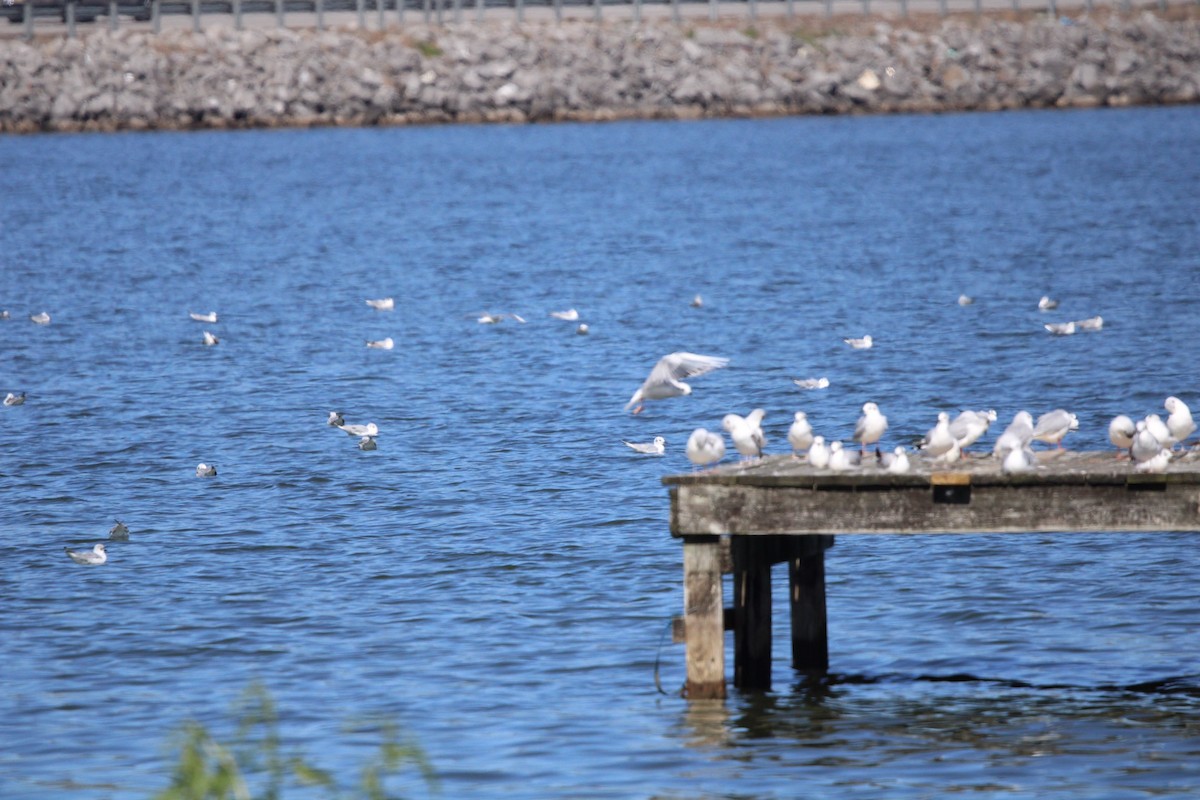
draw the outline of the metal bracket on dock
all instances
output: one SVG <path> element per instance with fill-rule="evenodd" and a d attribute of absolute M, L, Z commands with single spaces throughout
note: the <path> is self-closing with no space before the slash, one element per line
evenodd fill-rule
<path fill-rule="evenodd" d="M 1126 476 L 1126 489 L 1129 491 L 1150 491 L 1165 492 L 1167 484 L 1165 475 L 1156 473 L 1137 473 Z"/>
<path fill-rule="evenodd" d="M 932 502 L 936 504 L 969 504 L 971 496 L 971 485 L 969 473 L 953 472 L 931 473 L 930 481 L 932 489 Z"/>

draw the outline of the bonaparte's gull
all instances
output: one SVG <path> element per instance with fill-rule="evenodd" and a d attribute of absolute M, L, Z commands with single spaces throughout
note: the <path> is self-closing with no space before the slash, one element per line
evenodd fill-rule
<path fill-rule="evenodd" d="M 936 425 L 929 430 L 919 446 L 924 453 L 935 458 L 940 458 L 957 446 L 957 442 L 950 430 L 948 412 L 939 412 Z"/>
<path fill-rule="evenodd" d="M 727 358 L 699 355 L 686 352 L 676 352 L 663 357 L 656 364 L 645 381 L 625 406 L 626 410 L 636 406 L 633 413 L 640 413 L 645 401 L 688 395 L 692 392 L 691 386 L 683 381 L 684 378 L 695 377 L 726 366 L 728 362 Z"/>
<path fill-rule="evenodd" d="M 556 311 L 550 312 L 550 316 L 554 318 L 566 321 L 577 321 L 580 315 L 576 309 L 572 308 L 564 311 Z"/>
<path fill-rule="evenodd" d="M 730 435 L 736 449 L 745 458 L 758 458 L 762 456 L 765 445 L 765 436 L 761 428 L 761 422 L 765 415 L 765 409 L 756 409 L 744 418 L 736 414 L 728 414 L 723 418 L 722 426 Z"/>
<path fill-rule="evenodd" d="M 686 454 L 688 458 L 694 465 L 701 467 L 721 461 L 725 454 L 725 446 L 723 438 L 719 433 L 714 433 L 702 428 L 697 428 L 689 437 L 686 447 Z"/>
<path fill-rule="evenodd" d="M 65 552 L 75 563 L 87 565 L 100 565 L 106 563 L 107 559 L 106 546 L 102 543 L 96 543 L 91 551 L 78 551 L 64 548 Z"/>
<path fill-rule="evenodd" d="M 335 411 L 331 411 L 328 416 L 327 425 L 335 427 L 339 427 L 345 424 L 343 415 L 339 412 Z"/>
<path fill-rule="evenodd" d="M 974 298 L 965 294 L 960 294 L 957 301 L 960 306 L 964 306 L 969 305 L 974 303 Z"/>
<path fill-rule="evenodd" d="M 858 420 L 853 435 L 853 440 L 860 443 L 863 452 L 865 452 L 867 445 L 876 444 L 888 427 L 887 417 L 880 412 L 876 403 L 867 401 L 862 407 L 862 414 Z"/>
<path fill-rule="evenodd" d="M 704 303 L 702 298 L 700 294 L 696 294 L 693 298 L 690 304 L 692 308 L 698 308 L 702 307 Z"/>
<path fill-rule="evenodd" d="M 1164 423 L 1159 415 L 1155 414 L 1149 414 L 1144 419 L 1146 428 L 1155 438 L 1161 445 L 1168 448 L 1173 446 L 1175 441 L 1168 426 Z"/>
<path fill-rule="evenodd" d="M 891 453 L 880 453 L 878 459 L 880 466 L 890 473 L 895 474 L 903 474 L 909 472 L 911 465 L 906 451 L 903 446 L 896 446 Z"/>
<path fill-rule="evenodd" d="M 374 437 L 378 435 L 379 430 L 375 422 L 371 422 L 366 424 L 346 424 L 338 426 L 340 430 L 345 431 L 349 436 L 361 437 L 365 436 Z"/>
<path fill-rule="evenodd" d="M 207 313 L 189 312 L 189 317 L 194 321 L 206 323 L 216 323 L 218 320 L 217 312 L 211 311 Z"/>
<path fill-rule="evenodd" d="M 26 392 L 23 391 L 15 394 L 9 391 L 3 401 L 3 405 L 8 406 L 14 406 L 24 404 L 26 400 Z"/>
<path fill-rule="evenodd" d="M 1091 331 L 1101 330 L 1103 326 L 1103 318 L 1098 315 L 1087 319 L 1075 321 L 1075 325 L 1077 329 Z"/>
<path fill-rule="evenodd" d="M 379 299 L 368 299 L 365 301 L 367 305 L 376 310 L 383 311 L 392 311 L 394 308 L 394 298 L 390 297 Z"/>
<path fill-rule="evenodd" d="M 1023 410 L 1016 413 L 1012 421 L 997 439 L 993 448 L 993 456 L 1003 460 L 1011 450 L 1024 448 L 1031 442 L 1033 434 L 1033 422 L 1032 415 Z"/>
<path fill-rule="evenodd" d="M 1073 335 L 1076 331 L 1076 324 L 1072 321 L 1064 323 L 1048 323 L 1044 324 L 1044 328 L 1049 332 L 1055 335 Z"/>
<path fill-rule="evenodd" d="M 636 443 L 623 440 L 623 443 L 638 453 L 649 455 L 662 456 L 665 452 L 665 438 L 657 435 L 651 443 Z"/>
<path fill-rule="evenodd" d="M 1132 446 L 1134 438 L 1137 432 L 1136 426 L 1131 418 L 1125 415 L 1118 415 L 1109 424 L 1109 436 L 1110 442 L 1119 449 L 1118 458 L 1127 454 Z"/>
<path fill-rule="evenodd" d="M 50 315 L 44 311 L 43 312 L 29 316 L 30 320 L 39 325 L 45 325 L 50 323 L 51 319 Z"/>
<path fill-rule="evenodd" d="M 1049 297 L 1044 295 L 1040 299 L 1038 303 L 1038 309 L 1043 311 L 1050 310 L 1057 308 L 1059 304 L 1058 300 L 1054 300 Z"/>
<path fill-rule="evenodd" d="M 819 378 L 793 379 L 793 383 L 804 390 L 814 390 L 827 388 L 830 384 L 828 377 L 821 377 Z"/>
<path fill-rule="evenodd" d="M 1005 457 L 1002 466 L 1002 472 L 1007 473 L 1018 473 L 1031 471 L 1037 468 L 1037 455 L 1027 446 L 1011 449 Z"/>
<path fill-rule="evenodd" d="M 203 333 L 203 343 L 207 346 L 211 346 L 219 344 L 220 339 L 210 332 L 206 330 Z"/>
<path fill-rule="evenodd" d="M 363 435 L 358 441 L 357 446 L 360 450 L 367 451 L 372 451 L 377 449 L 377 444 L 375 440 L 372 436 L 367 436 Z"/>
<path fill-rule="evenodd" d="M 855 349 L 870 349 L 873 345 L 873 340 L 870 335 L 866 335 L 860 338 L 844 338 L 843 341 Z"/>
<path fill-rule="evenodd" d="M 390 337 L 380 340 L 370 340 L 366 341 L 366 346 L 369 348 L 387 350 L 391 350 L 394 346 L 394 340 Z"/>
<path fill-rule="evenodd" d="M 1183 401 L 1176 397 L 1172 396 L 1166 399 L 1164 406 L 1169 413 L 1166 425 L 1173 440 L 1181 443 L 1196 430 L 1196 424 L 1193 419 L 1189 408 Z"/>
<path fill-rule="evenodd" d="M 813 442 L 813 430 L 804 411 L 797 411 L 794 415 L 794 420 L 789 429 L 787 436 L 789 442 L 795 455 L 810 448 Z"/>
<path fill-rule="evenodd" d="M 1157 454 L 1146 460 L 1135 463 L 1135 471 L 1147 473 L 1162 473 L 1166 471 L 1171 458 L 1171 450 L 1167 448 L 1163 448 Z"/>
<path fill-rule="evenodd" d="M 210 477 L 218 475 L 215 465 L 211 465 L 201 462 L 196 466 L 196 475 L 199 477 Z"/>
<path fill-rule="evenodd" d="M 116 541 L 127 541 L 129 538 L 129 529 L 122 521 L 116 520 L 114 525 L 109 529 L 109 539 Z"/>
<path fill-rule="evenodd" d="M 1136 431 L 1131 448 L 1131 453 L 1133 460 L 1139 463 L 1147 461 L 1158 455 L 1164 447 L 1163 443 L 1154 436 L 1148 428 L 1145 420 L 1136 422 Z"/>
<path fill-rule="evenodd" d="M 963 410 L 950 424 L 949 429 L 963 451 L 975 443 L 988 429 L 997 418 L 996 410 L 989 410 L 983 411 Z"/>
<path fill-rule="evenodd" d="M 1058 449 L 1063 449 L 1062 440 L 1070 431 L 1078 430 L 1078 420 L 1076 415 L 1060 408 L 1051 411 L 1039 416 L 1033 430 L 1032 439 L 1046 443 L 1057 445 Z"/>
<path fill-rule="evenodd" d="M 589 326 L 585 323 L 580 323 L 575 332 L 579 335 L 587 335 L 589 332 Z"/>
<path fill-rule="evenodd" d="M 815 435 L 807 454 L 807 459 L 809 464 L 815 467 L 824 468 L 829 465 L 830 456 L 830 452 L 829 448 L 826 444 L 823 436 Z"/>

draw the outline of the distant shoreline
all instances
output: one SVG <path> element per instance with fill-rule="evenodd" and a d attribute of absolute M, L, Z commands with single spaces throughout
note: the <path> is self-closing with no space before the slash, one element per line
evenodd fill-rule
<path fill-rule="evenodd" d="M 435 27 L 412 23 L 384 30 L 209 27 L 199 33 L 171 27 L 158 34 L 130 28 L 85 30 L 77 37 L 0 38 L 0 133 L 584 121 L 1035 109 L 1200 103 L 1200 8 L 1193 4 L 1160 11 L 1102 11 L 1052 19 L 1032 12 L 990 12 L 981 16 L 914 14 L 904 19 L 847 15 L 824 18 L 764 14 L 753 20 L 686 17 L 679 26 L 662 18 L 546 21 L 484 20 Z"/>

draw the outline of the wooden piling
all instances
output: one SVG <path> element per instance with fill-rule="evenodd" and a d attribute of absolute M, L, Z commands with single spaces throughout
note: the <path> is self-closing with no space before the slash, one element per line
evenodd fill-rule
<path fill-rule="evenodd" d="M 790 551 L 788 555 L 789 587 L 789 602 L 791 615 L 792 665 L 794 669 L 812 674 L 823 674 L 828 671 L 829 665 L 824 553 L 834 542 L 834 536 L 790 537 Z"/>
<path fill-rule="evenodd" d="M 685 537 L 683 545 L 684 583 L 684 624 L 687 643 L 687 675 L 685 695 L 693 699 L 726 697 L 723 621 L 724 613 L 718 536 Z"/>

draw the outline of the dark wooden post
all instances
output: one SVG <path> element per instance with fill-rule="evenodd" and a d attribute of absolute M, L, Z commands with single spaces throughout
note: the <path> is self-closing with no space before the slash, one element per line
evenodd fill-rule
<path fill-rule="evenodd" d="M 777 536 L 742 536 L 732 536 L 731 545 L 734 601 L 733 610 L 734 632 L 734 686 L 741 689 L 768 691 L 771 687 L 772 616 L 771 601 L 771 578 L 772 552 L 775 548 Z"/>
<path fill-rule="evenodd" d="M 812 673 L 825 673 L 829 669 L 825 582 L 824 551 L 833 545 L 835 537 L 827 535 L 790 536 L 788 561 L 789 569 L 789 595 L 791 610 L 792 648 L 792 665 L 794 669 Z"/>
<path fill-rule="evenodd" d="M 686 696 L 693 699 L 722 698 L 726 696 L 724 669 L 724 611 L 723 607 L 719 536 L 685 536 L 683 542 L 684 582 L 684 621 L 686 641 Z"/>

